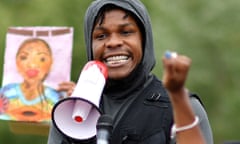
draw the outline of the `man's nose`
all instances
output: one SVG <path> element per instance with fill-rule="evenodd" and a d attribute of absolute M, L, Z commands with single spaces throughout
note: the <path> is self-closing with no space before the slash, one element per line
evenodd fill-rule
<path fill-rule="evenodd" d="M 111 35 L 110 35 L 109 39 L 106 43 L 107 48 L 114 48 L 121 47 L 123 43 L 123 41 L 119 35 L 117 34 L 113 34 Z"/>

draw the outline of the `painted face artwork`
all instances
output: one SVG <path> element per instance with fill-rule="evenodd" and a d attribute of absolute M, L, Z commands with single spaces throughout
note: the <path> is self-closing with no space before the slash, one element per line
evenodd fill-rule
<path fill-rule="evenodd" d="M 51 101 L 55 99 L 59 99 L 60 95 L 53 89 L 49 87 L 42 85 L 45 78 L 50 71 L 53 60 L 51 51 L 47 43 L 40 39 L 29 39 L 22 44 L 18 50 L 16 57 L 16 64 L 18 71 L 22 76 L 24 80 L 22 83 L 13 83 L 5 86 L 1 89 L 0 94 L 1 95 L 0 100 L 0 119 L 8 120 L 25 121 L 49 121 L 51 117 L 51 111 L 52 107 L 55 102 Z"/>
<path fill-rule="evenodd" d="M 140 29 L 133 17 L 129 15 L 124 11 L 119 9 L 116 9 L 105 12 L 103 19 L 98 21 L 94 27 L 92 37 L 92 47 L 93 51 L 94 59 L 99 60 L 103 62 L 107 65 L 109 76 L 109 78 L 114 79 L 120 79 L 125 77 L 129 75 L 133 70 L 140 62 L 142 58 L 142 38 Z"/>
<path fill-rule="evenodd" d="M 25 81 L 30 82 L 30 83 L 35 81 L 36 82 L 44 80 L 44 79 L 49 72 L 53 61 L 51 52 L 47 45 L 44 42 L 40 41 L 33 41 L 23 44 L 22 46 L 19 50 L 16 57 L 16 64 L 19 72 L 23 77 Z"/>
<path fill-rule="evenodd" d="M 69 27 L 41 26 L 32 27 L 26 26 L 15 27 L 9 27 L 6 36 L 6 44 L 4 56 L 3 79 L 2 85 L 0 88 L 0 120 L 23 122 L 36 122 L 36 125 L 44 125 L 45 128 L 45 122 L 51 122 L 51 113 L 54 105 L 61 99 L 67 97 L 66 93 L 57 89 L 60 83 L 70 81 L 71 70 L 71 66 L 73 34 L 73 28 Z M 22 126 L 22 124 L 10 126 L 13 132 L 32 133 L 33 127 L 25 127 L 21 130 L 17 128 Z M 40 132 L 39 129 L 34 129 L 34 133 Z"/>

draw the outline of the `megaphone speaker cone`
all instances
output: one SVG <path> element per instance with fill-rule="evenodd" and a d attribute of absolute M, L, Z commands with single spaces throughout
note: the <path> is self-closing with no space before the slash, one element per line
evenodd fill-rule
<path fill-rule="evenodd" d="M 93 105 L 89 102 L 83 99 L 79 98 L 74 98 L 68 97 L 70 98 L 61 99 L 63 100 L 59 101 L 53 109 L 52 116 L 53 123 L 56 128 L 64 135 L 73 139 L 82 140 L 92 138 L 96 135 L 96 126 L 99 116 L 100 118 L 101 113 L 97 107 L 98 106 Z M 81 101 L 83 103 L 91 105 L 91 108 L 86 119 L 79 122 L 76 122 L 76 120 L 72 118 L 74 107 L 77 101 Z"/>

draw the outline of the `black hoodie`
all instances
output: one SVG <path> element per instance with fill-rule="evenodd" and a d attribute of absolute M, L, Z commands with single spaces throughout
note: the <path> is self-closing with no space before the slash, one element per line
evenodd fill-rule
<path fill-rule="evenodd" d="M 102 112 L 111 116 L 114 120 L 114 125 L 112 141 L 113 144 L 121 143 L 121 141 L 125 141 L 125 143 L 129 141 L 133 142 L 134 141 L 138 143 L 144 139 L 148 139 L 149 136 L 159 132 L 159 130 L 161 134 L 160 138 L 162 143 L 166 143 L 169 139 L 168 135 L 169 135 L 170 126 L 172 123 L 172 114 L 169 101 L 164 89 L 161 85 L 160 81 L 156 80 L 156 77 L 150 74 L 155 64 L 155 60 L 153 44 L 152 29 L 150 20 L 149 15 L 145 7 L 140 1 L 136 0 L 95 0 L 90 6 L 87 10 L 85 17 L 85 25 L 84 29 L 88 60 L 93 60 L 92 47 L 92 33 L 95 23 L 97 17 L 101 10 L 108 5 L 114 5 L 131 13 L 134 15 L 138 22 L 140 22 L 139 26 L 141 30 L 143 37 L 143 55 L 141 63 L 134 69 L 130 75 L 120 80 L 112 80 L 108 79 L 106 86 L 104 90 L 102 100 L 100 104 L 100 108 Z M 168 123 L 163 124 L 168 128 L 163 132 L 162 128 L 160 123 L 158 128 L 152 129 L 147 125 L 143 125 L 141 129 L 139 125 L 146 122 L 146 119 L 139 116 L 131 117 L 139 111 L 143 112 L 148 113 L 148 110 L 144 109 L 143 103 L 146 99 L 154 94 L 155 88 L 157 93 L 162 89 L 162 95 L 166 96 L 165 99 L 167 109 L 164 113 L 166 112 L 169 117 Z M 138 117 L 138 124 L 132 120 L 130 120 Z M 155 86 L 154 82 L 158 81 L 158 86 Z M 129 125 L 134 125 L 133 127 L 128 130 Z M 151 114 L 147 115 L 143 114 L 142 116 L 152 116 Z M 128 113 L 131 113 L 130 116 L 127 116 Z M 136 126 L 137 127 L 142 130 L 137 130 Z M 155 110 L 151 110 L 152 112 L 156 112 Z M 162 109 L 157 112 L 163 111 Z M 159 121 L 162 121 L 156 117 Z M 130 140 L 133 138 L 135 140 Z M 147 129 L 151 129 L 150 131 Z M 130 135 L 134 135 L 133 137 Z M 158 140 L 158 138 L 154 140 Z M 125 122 L 130 121 L 132 122 Z"/>
<path fill-rule="evenodd" d="M 138 143 L 160 144 L 169 143 L 169 140 L 171 125 L 173 121 L 171 105 L 167 94 L 160 81 L 154 76 L 150 74 L 155 65 L 155 61 L 152 30 L 151 23 L 148 12 L 140 0 L 95 0 L 89 7 L 85 16 L 85 25 L 84 29 L 88 60 L 93 60 L 92 47 L 92 33 L 96 17 L 103 7 L 107 5 L 115 5 L 133 14 L 141 24 L 141 30 L 143 37 L 143 56 L 141 62 L 129 76 L 121 80 L 108 80 L 103 95 L 100 107 L 103 113 L 111 115 L 114 120 L 114 126 L 111 144 L 129 143 L 133 144 Z M 201 117 L 200 126 L 208 144 L 213 143 L 212 137 L 212 133 L 206 113 L 199 101 L 192 97 L 191 98 L 191 102 L 195 111 L 195 113 Z"/>

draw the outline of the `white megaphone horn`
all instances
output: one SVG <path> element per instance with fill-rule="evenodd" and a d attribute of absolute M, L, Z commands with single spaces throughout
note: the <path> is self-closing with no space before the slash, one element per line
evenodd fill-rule
<path fill-rule="evenodd" d="M 53 108 L 52 113 L 52 117 L 53 123 L 58 130 L 64 135 L 73 139 L 80 140 L 84 140 L 93 138 L 97 132 L 96 127 L 99 116 L 100 117 L 101 113 L 99 109 L 99 104 L 104 86 L 105 86 L 106 79 L 108 74 L 106 66 L 100 61 L 91 61 L 86 64 L 81 72 L 76 86 L 71 96 L 63 99 L 56 103 Z"/>

